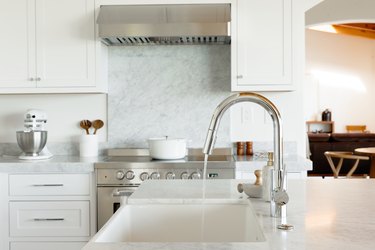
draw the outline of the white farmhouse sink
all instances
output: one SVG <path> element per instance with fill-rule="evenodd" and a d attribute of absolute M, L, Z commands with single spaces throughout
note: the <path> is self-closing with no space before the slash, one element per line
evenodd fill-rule
<path fill-rule="evenodd" d="M 265 239 L 252 207 L 248 201 L 246 203 L 238 204 L 150 204 L 144 205 L 130 204 L 122 206 L 106 225 L 105 225 L 90 242 L 245 242 L 264 241 Z"/>

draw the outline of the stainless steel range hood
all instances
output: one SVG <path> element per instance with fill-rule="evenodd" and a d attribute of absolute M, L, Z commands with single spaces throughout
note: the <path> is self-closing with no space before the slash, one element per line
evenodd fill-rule
<path fill-rule="evenodd" d="M 105 5 L 101 6 L 97 22 L 99 26 L 99 36 L 104 43 L 108 45 L 150 45 L 155 44 L 159 45 L 163 44 L 167 45 L 174 44 L 230 44 L 230 4 L 190 4 L 188 5 Z"/>

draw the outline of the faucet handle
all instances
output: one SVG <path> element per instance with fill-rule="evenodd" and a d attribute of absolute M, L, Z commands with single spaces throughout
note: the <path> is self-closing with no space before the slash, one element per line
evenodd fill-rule
<path fill-rule="evenodd" d="M 287 190 L 281 189 L 275 189 L 273 192 L 273 199 L 275 203 L 279 206 L 282 206 L 288 203 L 289 199 L 289 197 L 286 191 Z"/>

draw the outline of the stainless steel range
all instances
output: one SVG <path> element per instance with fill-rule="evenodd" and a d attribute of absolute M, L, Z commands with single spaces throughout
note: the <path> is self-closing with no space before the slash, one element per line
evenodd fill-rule
<path fill-rule="evenodd" d="M 100 229 L 122 204 L 126 203 L 127 199 L 137 188 L 142 182 L 148 179 L 201 179 L 203 172 L 203 155 L 190 155 L 181 160 L 164 161 L 154 160 L 148 156 L 110 156 L 103 162 L 95 164 L 97 179 L 97 195 L 98 209 L 97 228 Z M 235 178 L 235 165 L 232 155 L 214 155 L 209 157 L 207 173 L 207 178 L 214 179 L 231 179 Z"/>

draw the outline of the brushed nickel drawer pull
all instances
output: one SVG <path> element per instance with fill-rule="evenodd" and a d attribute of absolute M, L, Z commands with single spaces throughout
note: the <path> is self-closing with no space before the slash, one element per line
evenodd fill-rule
<path fill-rule="evenodd" d="M 65 185 L 63 184 L 34 184 L 31 186 L 38 187 L 61 187 Z"/>
<path fill-rule="evenodd" d="M 34 221 L 63 221 L 66 219 L 62 218 L 34 218 Z"/>

